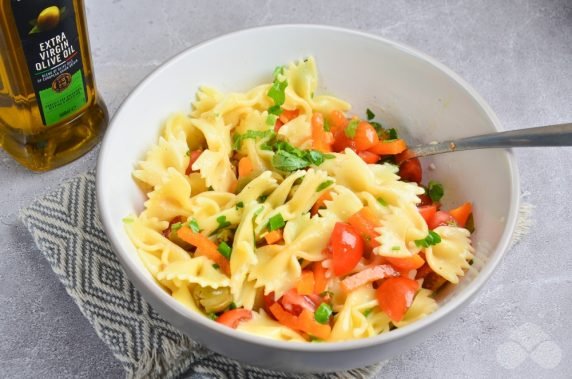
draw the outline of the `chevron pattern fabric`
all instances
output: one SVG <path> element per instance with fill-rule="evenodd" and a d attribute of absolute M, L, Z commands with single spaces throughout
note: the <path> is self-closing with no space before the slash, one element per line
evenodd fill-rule
<path fill-rule="evenodd" d="M 189 339 L 157 314 L 129 281 L 108 241 L 99 218 L 96 204 L 95 173 L 91 171 L 64 183 L 55 191 L 35 201 L 21 212 L 21 218 L 29 230 L 36 244 L 70 295 L 101 338 L 124 367 L 128 377 L 172 378 L 179 377 L 205 378 L 372 378 L 378 370 L 379 366 L 331 375 L 294 375 L 245 366 L 210 351 Z"/>

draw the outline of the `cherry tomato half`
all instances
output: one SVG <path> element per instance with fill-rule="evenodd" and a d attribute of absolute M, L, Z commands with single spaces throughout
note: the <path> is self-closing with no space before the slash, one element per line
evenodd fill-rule
<path fill-rule="evenodd" d="M 332 254 L 332 267 L 334 275 L 341 276 L 349 274 L 355 267 L 363 256 L 364 250 L 364 243 L 362 238 L 354 228 L 348 224 L 340 222 L 337 222 L 334 228 L 329 243 L 329 249 Z"/>

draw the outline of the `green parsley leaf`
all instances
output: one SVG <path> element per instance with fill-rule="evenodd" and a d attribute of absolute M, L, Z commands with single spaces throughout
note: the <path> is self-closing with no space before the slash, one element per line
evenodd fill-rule
<path fill-rule="evenodd" d="M 268 197 L 268 195 L 262 195 L 258 197 L 257 200 L 260 203 L 264 203 Z"/>
<path fill-rule="evenodd" d="M 332 180 L 329 180 L 322 182 L 317 188 L 316 192 L 320 192 L 331 186 L 335 182 Z"/>
<path fill-rule="evenodd" d="M 214 313 L 210 313 L 206 316 L 212 320 L 215 320 L 219 317 Z"/>
<path fill-rule="evenodd" d="M 268 92 L 267 95 L 274 101 L 274 105 L 277 106 L 281 106 L 284 104 L 285 100 L 285 90 L 288 84 L 286 80 L 281 82 L 277 80 L 275 80 Z"/>
<path fill-rule="evenodd" d="M 226 216 L 224 215 L 220 215 L 216 220 L 218 224 L 218 227 L 208 236 L 212 236 L 216 234 L 223 229 L 231 225 L 226 219 Z"/>
<path fill-rule="evenodd" d="M 237 305 L 233 302 L 232 301 L 228 308 L 229 310 L 233 310 L 237 308 Z"/>
<path fill-rule="evenodd" d="M 245 139 L 255 139 L 272 138 L 275 134 L 273 130 L 269 129 L 264 131 L 252 130 L 248 130 L 243 134 L 234 134 L 233 139 L 233 144 L 232 148 L 235 150 L 240 150 L 242 143 Z"/>
<path fill-rule="evenodd" d="M 329 132 L 331 131 L 331 127 L 330 122 L 326 119 L 324 119 L 324 122 L 323 127 L 324 131 Z"/>
<path fill-rule="evenodd" d="M 171 230 L 174 231 L 178 231 L 183 226 L 181 222 L 178 222 L 171 225 Z"/>
<path fill-rule="evenodd" d="M 279 150 L 272 158 L 272 165 L 277 169 L 282 171 L 291 172 L 301 169 L 305 168 L 309 165 L 307 161 L 293 154 L 283 150 Z"/>
<path fill-rule="evenodd" d="M 236 208 L 237 210 L 243 208 L 244 208 L 244 203 L 241 201 L 236 204 Z"/>
<path fill-rule="evenodd" d="M 375 114 L 368 108 L 366 111 L 367 119 L 368 121 L 372 121 L 375 117 Z"/>
<path fill-rule="evenodd" d="M 428 194 L 431 199 L 433 202 L 437 202 L 441 200 L 441 199 L 444 195 L 444 190 L 442 184 L 439 183 L 435 181 L 430 181 L 428 184 Z"/>
<path fill-rule="evenodd" d="M 209 190 L 207 191 L 214 191 L 214 188 L 211 186 L 210 185 L 207 189 Z"/>
<path fill-rule="evenodd" d="M 191 155 L 191 151 L 189 149 L 186 153 L 186 156 L 190 156 Z"/>
<path fill-rule="evenodd" d="M 268 113 L 273 115 L 280 116 L 283 112 L 284 110 L 279 106 L 277 105 L 273 105 L 275 106 L 271 106 L 268 110 Z"/>
<path fill-rule="evenodd" d="M 285 222 L 282 215 L 279 213 L 270 218 L 268 223 L 268 227 L 269 231 L 272 231 L 277 230 L 285 226 Z"/>
<path fill-rule="evenodd" d="M 221 268 L 220 267 L 219 265 L 215 263 L 215 264 L 212 265 L 213 268 L 217 270 Z"/>
<path fill-rule="evenodd" d="M 189 228 L 193 231 L 193 232 L 198 233 L 200 232 L 200 228 L 198 223 L 197 220 L 193 219 L 188 223 Z"/>
<path fill-rule="evenodd" d="M 126 217 L 122 219 L 122 222 L 127 224 L 129 223 L 133 223 L 134 221 L 134 219 L 130 217 Z"/>
<path fill-rule="evenodd" d="M 438 234 L 433 231 L 429 231 L 429 233 L 427 237 L 423 239 L 419 240 L 416 240 L 415 243 L 417 247 L 427 248 L 431 246 L 436 245 L 441 242 L 441 238 Z"/>
<path fill-rule="evenodd" d="M 352 119 L 349 123 L 344 131 L 345 135 L 349 138 L 354 138 L 359 124 L 359 120 L 355 119 Z"/>
<path fill-rule="evenodd" d="M 380 197 L 381 198 L 377 198 L 378 203 L 383 206 L 388 206 L 388 204 L 384 199 Z"/>
<path fill-rule="evenodd" d="M 399 138 L 397 133 L 396 129 L 392 128 L 388 130 L 388 134 L 389 140 L 399 139 L 397 138 Z"/>
<path fill-rule="evenodd" d="M 321 324 L 327 324 L 333 312 L 331 306 L 326 303 L 322 303 L 316 310 L 314 316 L 315 320 Z"/>
<path fill-rule="evenodd" d="M 274 69 L 273 74 L 273 76 L 276 80 L 279 75 L 283 75 L 284 73 L 284 66 L 278 66 Z"/>
<path fill-rule="evenodd" d="M 225 258 L 230 259 L 232 251 L 231 247 L 225 242 L 224 241 L 219 244 L 218 249 L 217 249 L 219 253 L 225 257 Z"/>
<path fill-rule="evenodd" d="M 378 136 L 378 137 L 383 138 L 385 137 L 385 131 L 383 127 L 379 122 L 371 121 L 370 122 L 370 123 L 374 128 L 375 129 Z"/>

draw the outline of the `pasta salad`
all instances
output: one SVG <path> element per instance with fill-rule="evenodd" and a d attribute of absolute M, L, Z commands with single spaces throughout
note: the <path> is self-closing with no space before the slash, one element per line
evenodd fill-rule
<path fill-rule="evenodd" d="M 423 187 L 421 166 L 418 159 L 409 157 L 406 143 L 394 129 L 384 128 L 368 108 L 365 117 L 348 116 L 350 105 L 339 98 L 317 94 L 318 76 L 313 57 L 274 69 L 273 81 L 242 93 L 222 93 L 206 86 L 199 89 L 190 114 L 174 114 L 166 121 L 158 141 L 137 164 L 133 176 L 147 196 L 142 213 L 124 218 L 125 229 L 141 260 L 156 282 L 182 305 L 223 325 L 268 338 L 299 342 L 342 341 L 370 337 L 402 327 L 433 312 L 438 306 L 432 295 L 447 282 L 458 283 L 474 258 L 470 238 L 471 202 L 445 212 L 440 206 L 444 187 L 434 181 Z"/>

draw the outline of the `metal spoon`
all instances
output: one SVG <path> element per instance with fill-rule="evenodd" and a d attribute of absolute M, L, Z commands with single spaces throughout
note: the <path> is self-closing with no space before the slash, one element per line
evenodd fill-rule
<path fill-rule="evenodd" d="M 426 156 L 457 151 L 490 148 L 530 147 L 551 146 L 572 146 L 572 123 L 561 124 L 537 127 L 482 135 L 435 143 L 423 144 L 409 148 L 408 158 Z"/>

